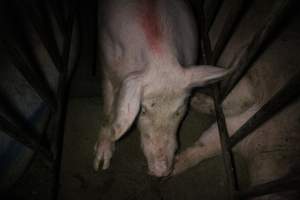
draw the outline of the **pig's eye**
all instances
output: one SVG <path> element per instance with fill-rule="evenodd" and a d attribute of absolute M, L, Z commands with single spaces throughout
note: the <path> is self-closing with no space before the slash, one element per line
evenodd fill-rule
<path fill-rule="evenodd" d="M 141 113 L 143 116 L 146 112 L 146 110 L 145 106 L 142 106 L 141 109 Z"/>
<path fill-rule="evenodd" d="M 176 111 L 175 116 L 178 117 L 180 116 L 180 111 Z"/>

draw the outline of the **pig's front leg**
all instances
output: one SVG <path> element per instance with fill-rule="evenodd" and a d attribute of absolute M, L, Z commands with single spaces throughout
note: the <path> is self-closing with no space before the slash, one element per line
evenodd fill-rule
<path fill-rule="evenodd" d="M 195 144 L 176 156 L 175 160 L 174 169 L 172 174 L 175 175 L 179 174 L 192 167 L 204 160 L 212 157 L 216 155 L 220 152 L 220 144 L 219 140 L 218 129 L 216 124 L 213 124 L 209 129 L 205 131 Z"/>
<path fill-rule="evenodd" d="M 176 175 L 196 165 L 202 161 L 206 159 L 210 158 L 220 153 L 221 149 L 219 135 L 218 128 L 215 122 L 208 130 L 206 130 L 193 146 L 188 148 L 180 154 L 176 156 L 174 166 L 173 175 Z M 230 117 L 226 117 L 226 122 L 228 130 L 230 136 L 239 128 L 254 114 L 259 110 L 259 106 L 255 104 L 244 112 L 240 114 Z"/>
<path fill-rule="evenodd" d="M 111 128 L 111 115 L 113 102 L 114 98 L 113 89 L 111 82 L 106 79 L 102 82 L 103 86 L 103 93 L 104 97 L 103 102 L 103 117 L 100 130 L 97 141 L 94 147 L 95 154 L 94 163 L 94 169 L 97 171 L 99 167 L 101 161 L 103 161 L 103 164 L 102 169 L 104 170 L 108 168 L 110 164 L 110 161 L 114 151 L 115 145 Z"/>
<path fill-rule="evenodd" d="M 115 147 L 115 143 L 119 138 L 123 136 L 133 123 L 139 111 L 141 98 L 141 92 L 142 88 L 139 73 L 132 73 L 123 81 L 121 86 L 119 90 L 115 93 L 112 86 L 109 81 L 106 86 L 105 84 L 104 93 L 105 94 L 104 105 L 105 123 L 102 125 L 98 139 L 98 140 L 95 146 L 95 150 L 94 169 L 98 170 L 100 164 L 103 160 L 103 165 L 102 169 L 106 169 L 109 167 L 111 158 Z"/>
<path fill-rule="evenodd" d="M 102 127 L 98 137 L 97 143 L 95 145 L 94 150 L 95 150 L 94 169 L 97 171 L 99 167 L 101 161 L 103 161 L 103 165 L 102 168 L 103 170 L 107 169 L 110 165 L 110 161 L 112 157 L 114 151 L 115 145 L 115 141 L 113 140 L 111 132 L 109 128 L 105 127 Z"/>

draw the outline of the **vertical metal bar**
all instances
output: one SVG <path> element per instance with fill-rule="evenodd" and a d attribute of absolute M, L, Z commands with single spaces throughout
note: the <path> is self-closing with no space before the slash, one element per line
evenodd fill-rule
<path fill-rule="evenodd" d="M 195 64 L 198 64 L 202 62 L 200 61 L 206 60 L 206 54 L 204 50 L 204 48 L 202 36 L 204 33 L 204 26 L 205 20 L 204 13 L 200 13 L 203 11 L 203 6 L 204 0 L 192 1 L 186 0 L 186 2 L 189 6 L 191 10 L 194 15 L 196 20 L 195 20 L 199 33 L 201 36 L 198 42 L 199 49 L 198 51 L 202 53 L 200 55 L 199 53 L 197 60 Z"/>
<path fill-rule="evenodd" d="M 208 32 L 208 25 L 204 12 L 203 6 L 202 4 L 200 13 L 201 31 L 202 35 L 201 40 L 201 46 L 203 62 L 205 64 L 209 64 L 211 63 L 212 53 L 211 47 L 211 43 Z"/>
<path fill-rule="evenodd" d="M 277 113 L 290 104 L 298 99 L 300 95 L 300 72 L 299 72 L 291 78 L 285 85 L 285 86 L 280 89 L 266 104 L 262 106 L 262 108 L 251 117 L 243 126 L 238 129 L 230 139 L 230 147 L 233 147 L 242 140 L 249 135 L 257 128 L 265 122 L 271 118 Z"/>
<path fill-rule="evenodd" d="M 94 7 L 93 12 L 94 16 L 93 16 L 94 18 L 94 22 L 93 20 L 94 24 L 93 29 L 94 27 L 93 34 L 93 40 L 94 38 L 93 46 L 94 44 L 93 49 L 94 52 L 93 57 L 94 55 L 93 60 L 92 67 L 93 65 L 92 74 L 93 75 L 95 76 L 97 72 L 97 58 L 98 50 L 97 52 L 98 46 L 98 40 L 97 42 L 98 34 L 98 18 L 97 14 L 98 10 L 98 0 L 94 0 L 94 4 L 92 6 Z"/>
<path fill-rule="evenodd" d="M 56 138 L 56 142 L 54 145 L 56 150 L 55 154 L 56 156 L 55 161 L 54 188 L 53 199 L 58 199 L 59 197 L 61 182 L 61 168 L 63 148 L 64 134 L 64 126 L 66 114 L 67 107 L 68 89 L 69 84 L 67 76 L 68 74 L 68 68 L 70 52 L 71 47 L 72 33 L 73 33 L 75 16 L 77 13 L 78 5 L 79 1 L 74 1 L 69 14 L 67 26 L 66 31 L 64 35 L 63 60 L 63 72 L 60 76 L 59 81 L 59 90 L 58 92 L 60 101 L 59 102 L 59 108 L 57 113 L 53 121 L 56 128 L 55 131 Z"/>
<path fill-rule="evenodd" d="M 233 67 L 240 66 L 237 70 L 230 78 L 221 83 L 222 98 L 223 100 L 227 96 L 234 87 L 251 66 L 251 64 L 267 38 L 270 38 L 270 36 L 277 24 L 283 19 L 283 15 L 287 10 L 290 4 L 290 0 L 283 0 L 279 1 L 276 1 L 271 13 L 267 19 L 265 24 L 258 30 L 248 45 L 243 51 L 239 53 L 240 55 L 233 63 Z"/>
<path fill-rule="evenodd" d="M 214 48 L 212 58 L 212 63 L 214 66 L 217 62 L 226 45 L 233 34 L 234 28 L 241 17 L 242 11 L 244 7 L 245 1 L 243 0 L 237 0 L 236 4 L 234 4 L 232 5 L 229 13 L 225 20 L 222 30 Z"/>
<path fill-rule="evenodd" d="M 216 117 L 219 131 L 221 147 L 222 147 L 222 152 L 225 169 L 226 174 L 227 176 L 227 180 L 229 184 L 229 195 L 230 199 L 236 199 L 236 198 L 235 194 L 238 189 L 237 181 L 236 176 L 233 158 L 231 149 L 229 146 L 229 137 L 227 129 L 224 115 L 222 107 L 222 102 L 220 96 L 219 84 L 217 84 L 213 86 L 213 88 L 214 104 L 216 113 Z M 206 22 L 205 17 L 203 14 L 204 10 L 201 11 L 202 14 L 201 21 L 204 25 L 202 29 L 203 43 L 204 43 L 202 48 L 205 55 L 203 58 L 204 58 L 204 64 L 211 64 L 212 62 L 211 58 L 212 54 L 209 36 Z"/>
<path fill-rule="evenodd" d="M 234 161 L 233 158 L 232 151 L 229 145 L 229 137 L 227 129 L 224 115 L 222 107 L 222 100 L 221 102 L 219 87 L 215 85 L 214 92 L 214 103 L 216 115 L 217 122 L 219 131 L 221 147 L 222 147 L 222 152 L 227 178 L 229 185 L 229 193 L 230 199 L 236 199 L 236 198 L 235 194 L 238 189 L 237 179 L 235 171 Z"/>

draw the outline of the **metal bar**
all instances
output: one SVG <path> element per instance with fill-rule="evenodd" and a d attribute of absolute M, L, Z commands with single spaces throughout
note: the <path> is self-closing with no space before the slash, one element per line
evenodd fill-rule
<path fill-rule="evenodd" d="M 9 121 L 2 116 L 0 114 L 0 130 L 7 134 L 14 139 L 34 151 L 38 148 L 44 158 L 51 162 L 53 160 L 52 158 L 52 154 L 45 147 L 40 145 L 38 141 L 40 140 L 31 136 L 32 134 L 27 130 L 23 128 L 18 127 L 14 124 Z"/>
<path fill-rule="evenodd" d="M 54 117 L 53 122 L 56 128 L 55 133 L 56 138 L 56 142 L 54 145 L 56 150 L 55 155 L 55 164 L 54 168 L 55 172 L 54 176 L 53 199 L 59 199 L 61 176 L 61 166 L 63 149 L 64 133 L 64 126 L 67 108 L 67 105 L 69 82 L 67 75 L 68 75 L 68 70 L 69 60 L 71 45 L 72 35 L 74 27 L 75 16 L 77 13 L 78 5 L 79 1 L 75 1 L 72 8 L 67 21 L 68 26 L 67 26 L 65 34 L 63 52 L 63 72 L 60 76 L 59 81 L 59 90 L 58 92 L 60 101 L 59 102 L 59 108 L 57 113 Z"/>
<path fill-rule="evenodd" d="M 245 1 L 243 0 L 237 0 L 235 4 L 232 5 L 229 13 L 226 18 L 219 37 L 213 51 L 212 60 L 212 64 L 215 65 L 228 42 L 232 35 L 234 30 L 234 28 L 237 24 L 239 20 L 240 18 L 241 20 L 242 11 L 244 7 Z"/>
<path fill-rule="evenodd" d="M 235 193 L 238 189 L 237 179 L 235 171 L 234 161 L 231 148 L 230 149 L 229 142 L 229 135 L 227 129 L 224 115 L 221 102 L 219 87 L 215 85 L 214 92 L 214 103 L 216 115 L 217 122 L 219 131 L 221 147 L 222 147 L 222 152 L 227 179 L 229 184 L 229 193 L 230 199 L 236 199 L 235 194 L 234 196 Z"/>
<path fill-rule="evenodd" d="M 43 45 L 49 54 L 49 55 L 53 62 L 57 70 L 57 71 L 61 72 L 62 70 L 62 64 L 61 57 L 59 53 L 59 51 L 52 29 L 49 28 L 50 23 L 51 25 L 51 21 L 47 15 L 49 14 L 45 14 L 46 18 L 43 23 L 42 21 L 44 16 L 40 15 L 33 5 L 26 5 L 28 4 L 23 2 L 23 5 L 19 5 L 19 7 L 21 6 L 25 8 L 26 9 L 19 8 L 20 10 L 24 10 L 25 12 L 25 16 L 29 16 L 29 21 L 31 21 L 34 28 L 38 34 L 39 38 L 40 38 Z M 42 9 L 43 13 L 48 11 L 46 9 Z M 47 24 L 43 26 L 42 24 Z M 18 5 L 18 3 L 15 4 Z"/>
<path fill-rule="evenodd" d="M 300 175 L 292 175 L 285 177 L 266 183 L 257 185 L 243 191 L 237 192 L 236 195 L 237 196 L 242 199 L 243 199 L 260 196 L 268 194 L 280 192 L 288 190 L 295 190 L 299 189 L 300 181 Z"/>
<path fill-rule="evenodd" d="M 203 25 L 205 17 L 203 17 L 204 14 L 202 13 L 204 0 L 192 1 L 187 0 L 185 1 L 190 8 L 195 18 L 196 26 L 197 27 L 199 32 L 201 36 L 198 42 L 199 50 L 200 53 L 201 51 L 201 54 L 199 54 L 197 60 L 195 64 L 200 64 L 201 62 L 201 60 L 203 60 L 206 54 L 205 53 L 204 49 L 202 36 L 204 33 L 203 29 L 204 29 Z"/>
<path fill-rule="evenodd" d="M 97 72 L 97 65 L 98 45 L 97 39 L 98 37 L 98 1 L 94 1 L 93 7 L 94 7 L 93 11 L 94 17 L 93 15 L 94 20 L 93 30 L 93 38 L 95 41 L 93 43 L 93 52 L 94 50 L 93 57 L 94 55 L 92 65 L 93 66 L 92 71 L 92 75 L 95 76 Z"/>
<path fill-rule="evenodd" d="M 209 0 L 206 2 L 210 2 L 209 3 L 206 10 L 207 10 L 207 13 L 205 14 L 207 21 L 206 19 L 207 27 L 207 28 L 209 31 L 212 26 L 219 10 L 220 10 L 222 3 L 223 5 L 223 0 Z"/>
<path fill-rule="evenodd" d="M 2 127 L 10 127 L 11 129 L 8 128 L 7 130 L 13 130 L 5 133 L 7 133 L 12 137 L 26 146 L 30 148 L 35 148 L 34 151 L 41 149 L 41 151 L 43 155 L 47 160 L 47 161 L 51 161 L 53 160 L 53 156 L 48 148 L 39 142 L 41 137 L 43 137 L 43 134 L 39 134 L 37 130 L 27 123 L 27 121 L 23 116 L 11 103 L 7 97 L 6 99 L 6 95 L 0 91 L 0 109 L 1 113 L 9 119 L 9 120 L 4 119 L 4 116 L 2 121 L 5 123 L 7 121 L 11 124 L 9 124 L 5 126 L 3 125 Z M 17 131 L 21 131 L 23 132 L 17 135 L 16 136 Z M 32 140 L 32 142 L 27 143 L 28 139 Z M 19 138 L 21 137 L 25 137 L 23 140 Z M 25 145 L 28 144 L 30 145 Z"/>
<path fill-rule="evenodd" d="M 201 45 L 202 55 L 203 63 L 206 64 L 210 64 L 211 62 L 212 54 L 211 43 L 208 32 L 208 25 L 206 17 L 204 13 L 204 9 L 202 4 L 201 9 L 199 17 L 200 15 L 200 22 L 202 36 L 201 39 Z"/>
<path fill-rule="evenodd" d="M 272 34 L 275 27 L 283 18 L 283 15 L 287 10 L 290 4 L 290 0 L 283 0 L 279 1 L 275 1 L 275 5 L 274 5 L 270 15 L 268 17 L 265 24 L 258 30 L 246 48 L 241 52 L 239 57 L 234 61 L 232 67 L 239 66 L 239 69 L 228 79 L 221 83 L 222 99 L 226 99 L 225 98 L 239 81 L 251 66 L 251 64 L 258 53 L 262 46 L 265 42 L 268 37 L 269 39 L 271 34 Z"/>
<path fill-rule="evenodd" d="M 0 112 L 4 114 L 4 116 L 8 117 L 12 122 L 13 123 L 18 125 L 18 127 L 22 127 L 24 129 L 29 130 L 31 130 L 27 132 L 31 135 L 28 135 L 32 137 L 36 137 L 39 135 L 38 131 L 33 128 L 32 126 L 25 122 L 27 121 L 19 111 L 14 107 L 6 96 L 0 90 Z"/>
<path fill-rule="evenodd" d="M 220 84 L 217 84 L 213 86 L 214 105 L 215 107 L 216 116 L 218 127 L 219 132 L 223 158 L 225 170 L 229 187 L 229 195 L 230 199 L 237 199 L 234 195 L 238 188 L 237 180 L 232 152 L 230 148 L 229 147 L 229 137 L 226 125 L 226 123 L 222 107 L 222 103 L 220 94 L 219 85 Z M 211 59 L 212 54 L 211 47 L 210 43 L 211 44 L 208 33 L 206 21 L 204 15 L 202 15 L 201 20 L 202 20 L 201 23 L 203 23 L 202 33 L 203 37 L 202 43 L 204 43 L 202 48 L 205 55 L 203 58 L 204 64 L 211 64 L 212 60 Z M 202 10 L 202 14 L 204 13 L 204 10 Z"/>
<path fill-rule="evenodd" d="M 52 22 L 50 15 L 51 15 L 50 11 L 47 5 L 49 4 L 43 3 L 41 1 L 40 5 L 41 13 L 44 13 L 44 19 L 45 19 L 43 24 L 47 24 L 42 27 L 45 28 L 45 36 L 50 39 L 49 40 L 50 46 L 53 41 L 53 48 L 49 48 L 54 51 L 54 55 L 57 60 L 57 62 L 56 62 L 59 66 L 56 67 L 60 69 L 62 68 L 62 57 L 61 57 L 58 45 L 58 40 L 57 42 L 55 34 L 53 30 L 54 26 L 53 27 Z M 52 26 L 48 26 L 51 24 Z"/>
<path fill-rule="evenodd" d="M 257 128 L 265 122 L 271 118 L 285 107 L 295 101 L 300 95 L 300 72 L 299 72 L 291 78 L 285 85 L 285 86 L 280 89 L 267 103 L 263 105 L 261 109 L 250 118 L 243 126 L 238 129 L 230 139 L 230 147 L 233 147 L 242 140 L 249 135 Z"/>
<path fill-rule="evenodd" d="M 58 5 L 61 1 L 50 0 L 49 2 L 50 8 L 53 12 L 55 18 L 59 28 L 61 32 L 61 33 L 65 33 L 66 29 L 65 26 L 66 28 L 66 21 L 61 13 L 62 11 L 60 10 L 62 10 L 60 6 Z"/>
<path fill-rule="evenodd" d="M 10 59 L 18 70 L 19 70 L 24 77 L 28 82 L 41 98 L 41 99 L 45 101 L 52 111 L 56 111 L 57 103 L 53 93 L 52 92 L 45 81 L 39 75 L 39 74 L 32 70 L 25 58 L 16 48 L 9 44 L 6 40 L 2 39 L 3 40 L 0 40 L 6 49 L 11 59 Z"/>

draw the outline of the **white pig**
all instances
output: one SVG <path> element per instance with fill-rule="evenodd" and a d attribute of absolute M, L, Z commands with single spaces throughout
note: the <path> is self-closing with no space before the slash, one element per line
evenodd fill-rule
<path fill-rule="evenodd" d="M 149 174 L 159 177 L 169 175 L 172 171 L 174 155 L 177 147 L 176 131 L 185 113 L 191 91 L 194 87 L 201 87 L 219 80 L 231 73 L 233 69 L 227 70 L 212 66 L 194 66 L 198 53 L 198 34 L 194 16 L 186 3 L 182 0 L 108 0 L 99 2 L 99 41 L 101 66 L 103 71 L 103 79 L 104 111 L 105 119 L 102 125 L 95 148 L 94 169 L 98 169 L 101 162 L 103 162 L 102 169 L 108 169 L 114 149 L 115 142 L 126 133 L 136 119 L 141 133 L 141 146 L 148 162 Z"/>

